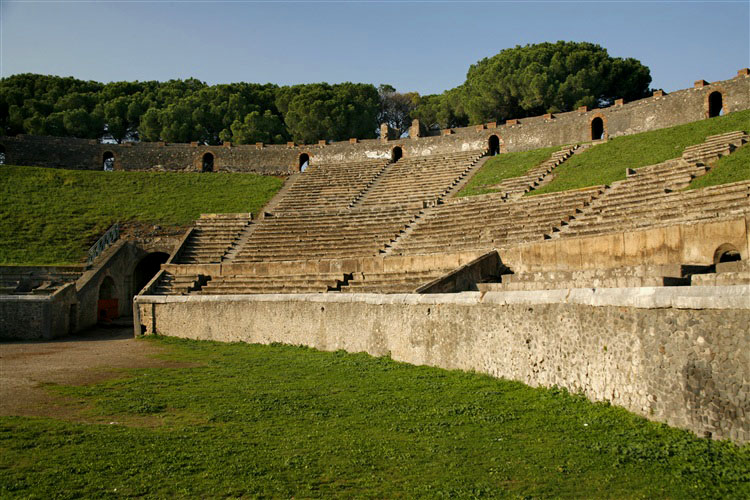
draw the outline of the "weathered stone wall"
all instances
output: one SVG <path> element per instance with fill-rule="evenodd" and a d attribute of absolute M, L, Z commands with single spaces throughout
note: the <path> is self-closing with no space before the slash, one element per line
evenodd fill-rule
<path fill-rule="evenodd" d="M 50 339 L 73 333 L 70 328 L 75 327 L 75 318 L 71 319 L 71 314 L 75 315 L 76 309 L 76 300 L 75 285 L 71 283 L 62 287 L 53 294 L 44 296 L 24 295 L 0 295 L 0 339 Z"/>
<path fill-rule="evenodd" d="M 501 292 L 419 295 L 332 294 L 233 296 L 137 296 L 136 332 L 208 340 L 300 344 L 328 351 L 366 352 L 375 356 L 391 355 L 396 360 L 451 369 L 472 370 L 537 386 L 559 386 L 584 393 L 593 400 L 606 400 L 647 417 L 718 438 L 729 438 L 741 443 L 750 441 L 750 334 L 750 286 L 730 287 L 678 287 L 627 289 L 584 289 L 537 292 Z"/>
<path fill-rule="evenodd" d="M 203 154 L 210 153 L 214 156 L 214 171 L 253 172 L 270 175 L 286 175 L 299 170 L 299 156 L 304 153 L 309 155 L 311 164 L 362 160 L 366 158 L 390 158 L 392 148 L 400 146 L 405 157 L 462 151 L 487 149 L 489 136 L 498 135 L 503 151 L 519 151 L 591 140 L 591 121 L 597 118 L 603 120 L 605 137 L 613 137 L 663 128 L 705 119 L 708 112 L 708 96 L 717 90 L 723 94 L 724 113 L 750 109 L 750 75 L 741 71 L 735 78 L 665 94 L 658 92 L 652 97 L 628 103 L 619 102 L 608 108 L 577 111 L 512 120 L 500 125 L 494 123 L 442 131 L 437 136 L 401 138 L 384 141 L 378 139 L 306 145 L 240 145 L 206 146 L 194 144 L 145 143 L 113 145 L 78 139 L 23 136 L 0 138 L 0 143 L 6 148 L 6 164 L 102 170 L 104 152 L 113 152 L 115 160 L 115 169 L 136 170 L 201 171 Z"/>

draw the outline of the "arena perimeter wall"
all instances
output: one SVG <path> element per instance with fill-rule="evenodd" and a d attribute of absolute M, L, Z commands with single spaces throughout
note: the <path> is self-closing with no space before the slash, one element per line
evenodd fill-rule
<path fill-rule="evenodd" d="M 136 333 L 165 335 L 192 339 L 304 345 L 327 351 L 365 352 L 375 356 L 390 356 L 397 361 L 473 371 L 515 380 L 534 386 L 558 386 L 582 393 L 593 400 L 605 400 L 646 417 L 717 438 L 728 438 L 741 444 L 750 441 L 750 333 L 750 285 L 719 287 L 679 287 L 557 290 L 538 292 L 467 292 L 456 294 L 324 294 L 229 296 L 137 296 L 134 306 Z"/>
<path fill-rule="evenodd" d="M 308 154 L 311 165 L 377 158 L 390 158 L 393 147 L 401 147 L 404 157 L 487 149 L 490 135 L 498 135 L 501 150 L 510 152 L 591 141 L 592 120 L 601 119 L 605 137 L 615 137 L 668 127 L 701 120 L 709 116 L 709 95 L 717 91 L 721 93 L 724 113 L 750 109 L 750 71 L 743 69 L 734 78 L 709 84 L 699 79 L 693 87 L 668 94 L 658 91 L 651 97 L 628 103 L 620 101 L 609 107 L 510 120 L 503 124 L 490 123 L 469 127 L 444 130 L 430 137 L 416 137 L 419 126 L 413 127 L 411 138 L 358 140 L 354 138 L 347 142 L 329 143 L 323 140 L 314 145 L 233 145 L 228 143 L 218 146 L 190 144 L 142 143 L 100 144 L 95 140 L 33 136 L 0 137 L 0 142 L 6 153 L 6 164 L 25 165 L 91 170 L 102 170 L 105 152 L 113 154 L 115 170 L 201 171 L 205 154 L 213 155 L 213 171 L 250 172 L 267 175 L 287 175 L 299 171 L 301 155 Z"/>

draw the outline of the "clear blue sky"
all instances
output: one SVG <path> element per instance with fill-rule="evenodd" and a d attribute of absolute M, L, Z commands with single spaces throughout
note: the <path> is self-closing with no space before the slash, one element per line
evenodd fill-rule
<path fill-rule="evenodd" d="M 400 2 L 376 1 L 347 2 L 157 1 L 58 1 L 0 0 L 0 76 L 27 72 L 61 75 L 106 82 L 121 80 L 159 80 L 194 77 L 212 84 L 239 81 L 284 84 L 346 81 L 393 84 L 398 90 L 438 93 L 462 83 L 469 65 L 509 47 L 545 41 L 567 40 L 595 42 L 607 48 L 612 56 L 636 58 L 651 68 L 652 87 L 669 91 L 689 87 L 698 78 L 714 81 L 733 77 L 739 68 L 750 66 L 750 1 L 682 2 L 633 1 L 625 2 L 504 2 L 500 1 Z"/>

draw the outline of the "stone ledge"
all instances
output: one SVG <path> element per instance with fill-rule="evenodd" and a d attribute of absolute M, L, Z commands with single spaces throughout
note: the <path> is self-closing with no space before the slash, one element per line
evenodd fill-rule
<path fill-rule="evenodd" d="M 264 294 L 242 295 L 137 296 L 134 300 L 137 304 L 152 303 L 158 304 L 171 303 L 202 302 L 226 303 L 233 302 L 271 302 L 362 303 L 383 305 L 396 304 L 445 304 L 471 306 L 482 304 L 495 305 L 525 304 L 529 305 L 550 304 L 575 304 L 599 307 L 610 306 L 633 307 L 643 309 L 668 308 L 685 309 L 750 309 L 750 285 L 736 285 L 734 286 L 686 287 L 593 288 L 588 288 L 530 291 L 469 292 L 442 294 L 386 294 L 364 293 L 330 294 Z"/>

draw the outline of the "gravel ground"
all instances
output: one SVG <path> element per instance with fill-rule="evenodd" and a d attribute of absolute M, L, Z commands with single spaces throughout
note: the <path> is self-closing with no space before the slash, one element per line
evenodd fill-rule
<path fill-rule="evenodd" d="M 77 420 L 80 407 L 76 402 L 56 395 L 43 387 L 47 384 L 82 385 L 122 376 L 121 369 L 170 366 L 175 367 L 181 364 L 154 358 L 162 349 L 150 343 L 133 339 L 133 326 L 122 323 L 120 325 L 101 327 L 90 330 L 84 334 L 50 341 L 28 341 L 0 342 L 0 416 L 43 416 Z"/>

